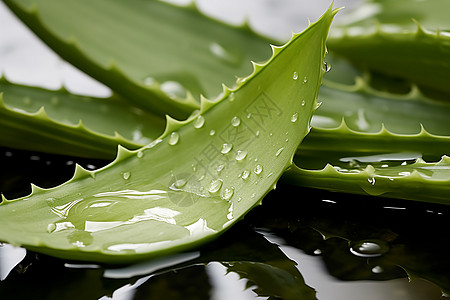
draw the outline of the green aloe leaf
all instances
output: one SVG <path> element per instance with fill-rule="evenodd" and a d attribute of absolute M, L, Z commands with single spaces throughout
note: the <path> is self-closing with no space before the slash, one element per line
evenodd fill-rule
<path fill-rule="evenodd" d="M 169 118 L 165 132 L 160 138 L 140 150 L 130 151 L 119 148 L 118 158 L 109 165 L 97 171 L 87 171 L 78 166 L 72 179 L 57 188 L 43 189 L 34 186 L 29 196 L 10 201 L 3 199 L 0 208 L 0 240 L 51 255 L 74 259 L 108 262 L 125 262 L 187 249 L 215 237 L 233 224 L 262 199 L 289 165 L 300 142 L 308 132 L 311 116 L 316 107 L 316 98 L 324 70 L 325 40 L 333 17 L 337 11 L 330 8 L 319 21 L 311 25 L 302 34 L 295 35 L 285 47 L 274 47 L 271 59 L 263 65 L 254 64 L 254 72 L 249 76 L 239 80 L 235 89 L 224 88 L 222 99 L 216 102 L 203 99 L 201 111 L 182 123 Z M 309 78 L 306 84 L 296 79 L 305 77 Z M 305 99 L 305 105 L 298 99 Z"/>
<path fill-rule="evenodd" d="M 108 98 L 98 98 L 75 95 L 62 88 L 56 91 L 19 85 L 8 82 L 5 78 L 0 78 L 0 136 L 1 134 L 0 145 L 21 149 L 32 150 L 44 152 L 94 158 L 113 159 L 117 151 L 117 145 L 121 145 L 129 149 L 137 149 L 149 143 L 163 132 L 165 124 L 165 120 L 128 104 L 118 96 L 114 95 Z"/>
<path fill-rule="evenodd" d="M 222 90 L 221 83 L 231 86 L 235 84 L 235 76 L 243 76 L 252 71 L 250 61 L 265 61 L 270 55 L 270 50 L 265 39 L 261 39 L 244 26 L 240 30 L 212 20 L 199 12 L 194 5 L 187 7 L 179 7 L 154 0 L 146 1 L 134 0 L 125 2 L 116 0 L 88 1 L 67 0 L 55 2 L 36 0 L 26 1 L 4 0 L 13 12 L 59 55 L 77 67 L 105 84 L 137 105 L 162 114 L 168 114 L 174 117 L 183 118 L 199 107 L 199 100 L 200 93 L 209 98 L 216 97 Z M 77 22 L 66 22 L 75 18 Z"/>
<path fill-rule="evenodd" d="M 360 67 L 375 72 L 406 79 L 425 89 L 442 93 L 449 94 L 450 90 L 447 79 L 450 68 L 450 37 L 444 30 L 448 29 L 450 23 L 445 15 L 450 8 L 449 1 L 416 1 L 412 0 L 394 1 L 377 0 L 364 2 L 359 9 L 343 19 L 344 27 L 335 27 L 329 39 L 329 50 L 346 58 Z"/>
<path fill-rule="evenodd" d="M 311 187 L 343 192 L 413 200 L 445 204 L 449 204 L 450 180 L 450 160 L 448 156 L 443 156 L 437 163 L 428 163 L 422 160 L 419 153 L 392 153 L 390 154 L 344 157 L 340 156 L 329 160 L 329 164 L 320 169 L 323 160 L 319 155 L 314 155 L 302 157 L 296 156 L 296 164 L 287 171 L 284 178 L 288 182 L 306 187 Z M 316 162 L 317 166 L 311 169 L 299 168 L 306 159 L 309 167 Z"/>

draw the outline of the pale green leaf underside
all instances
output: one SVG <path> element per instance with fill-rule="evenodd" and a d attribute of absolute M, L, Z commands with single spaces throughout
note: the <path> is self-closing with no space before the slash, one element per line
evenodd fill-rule
<path fill-rule="evenodd" d="M 194 7 L 178 7 L 155 0 L 142 1 L 138 0 L 126 1 L 109 0 L 93 1 L 78 1 L 71 0 L 57 1 L 33 0 L 13 1 L 3 1 L 44 41 L 62 57 L 74 65 L 110 87 L 129 101 L 153 111 L 179 118 L 188 116 L 193 110 L 199 107 L 198 101 L 200 94 L 210 98 L 215 97 L 222 91 L 221 83 L 231 87 L 235 82 L 235 76 L 243 76 L 250 73 L 251 69 L 250 61 L 263 61 L 270 57 L 270 48 L 265 40 L 260 38 L 248 30 L 239 30 L 212 20 L 203 15 Z M 197 98 L 195 101 L 190 94 Z"/>
<path fill-rule="evenodd" d="M 4 200 L 0 208 L 0 240 L 44 253 L 67 258 L 108 262 L 126 262 L 189 248 L 214 237 L 235 222 L 260 201 L 290 164 L 296 149 L 309 130 L 309 125 L 322 75 L 326 36 L 335 12 L 329 9 L 323 17 L 301 34 L 295 36 L 284 48 L 274 48 L 271 60 L 263 66 L 256 65 L 253 74 L 240 82 L 235 90 L 224 89 L 223 98 L 216 104 L 203 99 L 201 113 L 182 123 L 169 118 L 165 133 L 147 147 L 131 152 L 121 149 L 113 163 L 97 171 L 89 172 L 78 167 L 73 178 L 68 182 L 56 188 L 45 190 L 34 187 L 31 195 L 14 201 Z M 294 73 L 309 79 L 307 84 L 293 78 Z M 299 99 L 306 99 L 304 107 Z"/>
<path fill-rule="evenodd" d="M 7 147 L 84 157 L 108 159 L 114 159 L 119 144 L 129 149 L 137 149 L 150 142 L 164 131 L 165 120 L 128 104 L 117 95 L 107 98 L 97 98 L 75 95 L 64 89 L 55 91 L 13 84 L 1 77 L 0 82 L 0 101 L 3 101 L 0 105 L 0 144 Z"/>

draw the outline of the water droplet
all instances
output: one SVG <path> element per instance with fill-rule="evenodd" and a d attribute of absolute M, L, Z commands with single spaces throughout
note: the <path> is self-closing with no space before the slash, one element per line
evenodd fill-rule
<path fill-rule="evenodd" d="M 219 164 L 221 165 L 218 165 L 216 169 L 219 174 L 224 168 L 226 166 L 223 164 Z"/>
<path fill-rule="evenodd" d="M 298 74 L 299 73 L 295 72 L 293 74 L 293 79 L 296 80 L 298 79 Z"/>
<path fill-rule="evenodd" d="M 57 199 L 54 198 L 48 198 L 47 197 L 46 202 L 49 206 L 53 206 L 55 204 L 55 200 Z"/>
<path fill-rule="evenodd" d="M 210 136 L 214 136 L 215 134 L 215 130 L 211 130 L 209 133 Z"/>
<path fill-rule="evenodd" d="M 170 135 L 168 142 L 169 145 L 173 145 L 172 146 L 177 144 L 179 140 L 179 134 L 176 132 L 172 132 Z"/>
<path fill-rule="evenodd" d="M 211 181 L 209 189 L 208 189 L 210 193 L 215 193 L 219 191 L 221 189 L 223 182 L 221 179 L 216 179 L 218 180 L 213 180 Z"/>
<path fill-rule="evenodd" d="M 307 77 L 305 76 L 303 80 L 303 84 L 306 84 L 308 81 Z"/>
<path fill-rule="evenodd" d="M 193 126 L 194 124 L 194 127 L 198 129 L 203 127 L 203 126 L 205 123 L 205 118 L 201 115 L 199 115 L 195 120 Z"/>
<path fill-rule="evenodd" d="M 221 152 L 222 154 L 226 154 L 230 152 L 233 146 L 232 144 L 224 143 L 222 146 Z"/>
<path fill-rule="evenodd" d="M 186 185 L 187 181 L 186 179 L 182 178 L 183 179 L 179 179 L 174 182 L 173 185 L 175 188 L 179 189 Z"/>
<path fill-rule="evenodd" d="M 323 67 L 325 72 L 329 72 L 331 69 L 331 65 L 330 65 L 326 62 L 325 61 Z"/>
<path fill-rule="evenodd" d="M 260 131 L 258 129 L 255 134 L 258 138 L 260 134 Z"/>
<path fill-rule="evenodd" d="M 152 86 L 155 82 L 154 78 L 150 77 L 146 77 L 144 80 L 144 84 L 148 86 Z"/>
<path fill-rule="evenodd" d="M 128 180 L 130 178 L 131 174 L 130 172 L 123 172 L 121 173 L 123 178 L 123 179 Z"/>
<path fill-rule="evenodd" d="M 209 49 L 212 54 L 221 60 L 222 60 L 229 63 L 234 63 L 236 60 L 236 58 L 228 51 L 221 45 L 215 42 L 214 42 L 210 44 Z"/>
<path fill-rule="evenodd" d="M 262 173 L 263 169 L 263 166 L 260 164 L 258 164 L 254 169 L 254 173 L 258 175 Z"/>
<path fill-rule="evenodd" d="M 389 248 L 388 245 L 385 245 L 381 242 L 367 241 L 363 241 L 361 242 L 357 242 L 352 245 L 350 249 L 350 252 L 355 255 L 361 257 L 375 257 L 380 256 L 387 252 Z"/>
<path fill-rule="evenodd" d="M 252 113 L 248 113 L 247 116 L 248 119 L 250 119 L 252 115 Z"/>
<path fill-rule="evenodd" d="M 222 199 L 227 200 L 231 199 L 232 195 L 233 197 L 234 192 L 234 188 L 227 188 L 223 191 L 222 195 Z"/>
<path fill-rule="evenodd" d="M 51 98 L 51 101 L 52 105 L 56 105 L 55 106 L 59 104 L 60 102 L 59 98 L 54 96 L 54 97 Z"/>
<path fill-rule="evenodd" d="M 379 274 L 383 272 L 384 271 L 382 267 L 378 266 L 374 266 L 376 267 L 372 268 L 372 272 L 376 274 Z"/>
<path fill-rule="evenodd" d="M 138 151 L 136 155 L 137 155 L 138 158 L 142 158 L 144 154 L 143 155 L 143 151 Z"/>
<path fill-rule="evenodd" d="M 239 117 L 235 116 L 231 121 L 232 126 L 237 127 L 239 126 L 241 121 Z"/>
<path fill-rule="evenodd" d="M 284 147 L 282 147 L 279 149 L 278 150 L 276 153 L 276 157 L 277 157 L 281 154 L 284 149 Z"/>
<path fill-rule="evenodd" d="M 291 117 L 291 122 L 293 122 L 293 123 L 297 121 L 298 119 L 298 113 L 294 113 Z"/>
<path fill-rule="evenodd" d="M 302 100 L 301 105 L 303 108 L 305 106 L 306 102 L 305 100 Z"/>
<path fill-rule="evenodd" d="M 240 177 L 244 180 L 248 179 L 250 175 L 250 172 L 248 170 L 244 170 L 240 175 Z"/>
<path fill-rule="evenodd" d="M 231 92 L 229 96 L 228 97 L 229 102 L 233 102 L 235 100 L 235 96 L 234 92 Z"/>
<path fill-rule="evenodd" d="M 237 151 L 236 158 L 237 161 L 241 161 L 247 157 L 247 151 L 242 150 L 238 150 L 240 151 Z"/>
<path fill-rule="evenodd" d="M 31 105 L 31 101 L 32 102 L 30 97 L 24 97 L 23 99 L 23 103 L 26 105 Z"/>
<path fill-rule="evenodd" d="M 321 255 L 322 253 L 323 252 L 319 249 L 316 249 L 314 252 L 315 255 Z"/>
<path fill-rule="evenodd" d="M 50 233 L 52 233 L 54 230 L 55 232 L 56 226 L 54 223 L 50 223 L 52 224 L 48 224 L 47 228 L 47 232 Z"/>
<path fill-rule="evenodd" d="M 166 81 L 160 85 L 160 89 L 170 97 L 173 98 L 185 98 L 187 94 L 185 88 L 179 83 L 175 81 Z"/>

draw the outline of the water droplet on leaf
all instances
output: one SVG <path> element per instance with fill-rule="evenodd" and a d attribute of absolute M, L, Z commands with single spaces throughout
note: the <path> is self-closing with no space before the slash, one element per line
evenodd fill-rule
<path fill-rule="evenodd" d="M 260 164 L 258 164 L 254 169 L 254 173 L 258 175 L 262 173 L 263 169 L 263 166 Z"/>
<path fill-rule="evenodd" d="M 221 179 L 216 179 L 211 181 L 209 189 L 208 189 L 210 193 L 215 193 L 219 191 L 221 189 L 223 182 Z"/>
<path fill-rule="evenodd" d="M 239 117 L 235 116 L 231 121 L 232 126 L 237 127 L 239 126 L 241 121 Z"/>
<path fill-rule="evenodd" d="M 299 73 L 295 72 L 293 74 L 293 79 L 296 80 L 298 79 L 298 74 Z"/>
<path fill-rule="evenodd" d="M 179 134 L 176 132 L 172 132 L 170 135 L 168 142 L 169 145 L 176 145 L 178 143 L 179 139 Z"/>
<path fill-rule="evenodd" d="M 240 151 L 237 151 L 236 158 L 237 161 L 241 161 L 246 158 L 247 154 L 247 151 L 242 150 L 238 150 Z"/>
<path fill-rule="evenodd" d="M 234 193 L 234 189 L 232 188 L 227 188 L 223 191 L 222 195 L 222 199 L 227 200 L 231 199 L 231 197 L 232 197 Z"/>
<path fill-rule="evenodd" d="M 296 122 L 298 119 L 298 113 L 294 113 L 291 117 L 291 122 Z"/>
<path fill-rule="evenodd" d="M 205 118 L 201 115 L 199 115 L 195 120 L 193 126 L 194 124 L 194 127 L 198 129 L 203 127 L 203 126 L 205 123 Z"/>
<path fill-rule="evenodd" d="M 228 143 L 224 143 L 222 146 L 221 152 L 222 154 L 226 154 L 230 152 L 233 146 L 233 145 Z"/>

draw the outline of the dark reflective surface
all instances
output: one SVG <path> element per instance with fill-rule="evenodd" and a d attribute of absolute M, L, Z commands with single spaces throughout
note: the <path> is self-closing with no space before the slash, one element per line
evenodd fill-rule
<path fill-rule="evenodd" d="M 191 252 L 129 266 L 103 266 L 66 261 L 30 252 L 4 244 L 0 246 L 0 299 L 162 299 L 311 299 L 388 299 L 406 299 L 429 300 L 441 298 L 441 290 L 450 291 L 450 262 L 448 255 L 450 240 L 448 229 L 450 224 L 448 207 L 407 201 L 341 194 L 305 189 L 279 184 L 277 190 L 269 194 L 261 205 L 249 213 L 244 220 L 213 242 Z M 29 182 L 49 188 L 71 178 L 75 162 L 89 168 L 101 167 L 108 162 L 45 155 L 8 149 L 0 149 L 0 189 L 8 199 L 29 193 Z M 407 278 L 416 278 L 411 284 Z"/>

